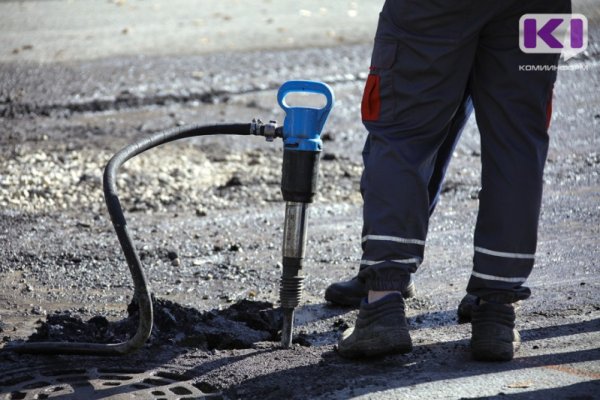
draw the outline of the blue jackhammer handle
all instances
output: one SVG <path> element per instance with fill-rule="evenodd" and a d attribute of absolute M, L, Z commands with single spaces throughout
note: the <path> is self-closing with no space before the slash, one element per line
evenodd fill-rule
<path fill-rule="evenodd" d="M 287 81 L 280 87 L 277 96 L 278 102 L 282 109 L 288 114 L 295 109 L 311 108 L 313 107 L 293 107 L 288 105 L 285 101 L 286 96 L 291 93 L 299 92 L 319 94 L 324 96 L 326 98 L 326 102 L 325 106 L 319 109 L 319 127 L 318 131 L 320 132 L 334 103 L 334 95 L 332 90 L 329 85 L 321 82 L 301 80 L 297 80 L 295 81 Z"/>

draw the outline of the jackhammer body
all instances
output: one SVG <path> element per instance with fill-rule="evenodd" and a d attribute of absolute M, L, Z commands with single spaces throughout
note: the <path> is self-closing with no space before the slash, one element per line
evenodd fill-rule
<path fill-rule="evenodd" d="M 317 192 L 319 163 L 322 146 L 320 135 L 334 102 L 333 93 L 327 84 L 310 81 L 290 81 L 281 86 L 278 93 L 278 102 L 286 114 L 283 127 L 284 153 L 283 157 L 281 191 L 286 204 L 283 236 L 282 259 L 282 273 L 280 287 L 280 301 L 283 312 L 283 322 L 281 343 L 284 348 L 290 347 L 292 341 L 294 310 L 299 304 L 303 287 L 303 279 L 302 271 L 306 247 L 306 236 L 308 216 L 308 205 L 313 202 L 314 197 Z M 299 92 L 319 94 L 325 96 L 326 102 L 324 108 L 290 107 L 285 100 L 286 96 L 293 92 Z"/>

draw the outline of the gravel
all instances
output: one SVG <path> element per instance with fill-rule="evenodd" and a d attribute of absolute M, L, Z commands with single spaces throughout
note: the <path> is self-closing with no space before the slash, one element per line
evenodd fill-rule
<path fill-rule="evenodd" d="M 144 154 L 130 161 L 123 166 L 117 178 L 117 185 L 123 205 L 130 211 L 163 211 L 181 208 L 195 209 L 198 216 L 206 215 L 206 211 L 235 207 L 242 203 L 259 205 L 281 200 L 279 185 L 281 162 L 281 155 L 277 151 L 267 152 L 250 151 L 217 157 L 212 157 L 200 148 L 192 146 L 182 147 L 177 151 L 163 152 L 155 151 Z M 112 155 L 106 151 L 96 151 L 85 149 L 61 153 L 39 149 L 31 153 L 19 154 L 12 158 L 0 159 L 0 206 L 17 211 L 32 212 L 46 212 L 58 210 L 90 210 L 97 213 L 104 208 L 101 179 L 104 167 Z M 359 201 L 357 186 L 362 166 L 347 160 L 342 163 L 331 163 L 331 157 L 326 157 L 322 169 L 320 200 L 330 201 L 347 200 L 354 202 Z M 327 178 L 334 175 L 341 178 L 341 182 Z"/>

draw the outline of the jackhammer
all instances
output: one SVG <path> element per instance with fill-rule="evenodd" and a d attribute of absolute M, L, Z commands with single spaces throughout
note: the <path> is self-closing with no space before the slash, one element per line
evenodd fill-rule
<path fill-rule="evenodd" d="M 283 323 L 281 343 L 285 349 L 291 345 L 295 309 L 299 303 L 303 287 L 302 267 L 305 254 L 308 204 L 312 203 L 317 190 L 319 161 L 322 144 L 320 135 L 334 101 L 332 92 L 325 84 L 314 82 L 299 83 L 292 81 L 284 84 L 278 92 L 278 102 L 286 113 L 283 128 L 284 147 L 281 190 L 286 204 L 284 226 L 282 272 L 280 292 L 280 300 L 283 311 Z M 285 101 L 286 94 L 297 91 L 305 91 L 323 94 L 328 102 L 323 109 L 289 107 Z"/>
<path fill-rule="evenodd" d="M 264 123 L 257 119 L 248 124 L 236 124 L 182 127 L 157 133 L 128 145 L 113 156 L 105 168 L 103 179 L 103 188 L 106 205 L 131 274 L 134 285 L 134 299 L 139 308 L 139 321 L 136 333 L 127 341 L 113 344 L 74 342 L 33 342 L 4 347 L 2 351 L 12 351 L 20 353 L 100 355 L 121 355 L 130 353 L 142 347 L 152 333 L 153 313 L 151 295 L 139 256 L 132 242 L 116 189 L 116 172 L 126 161 L 150 149 L 175 140 L 199 136 L 223 134 L 264 136 L 269 142 L 278 137 L 283 138 L 284 145 L 281 190 L 286 203 L 282 257 L 283 265 L 280 286 L 280 301 L 283 312 L 282 345 L 286 349 L 292 342 L 294 311 L 299 304 L 303 286 L 302 270 L 306 244 L 307 208 L 316 195 L 319 160 L 322 144 L 320 135 L 334 102 L 333 92 L 329 86 L 323 83 L 310 81 L 288 81 L 280 87 L 277 98 L 286 115 L 283 126 L 277 126 L 275 121 Z M 318 94 L 325 97 L 327 103 L 321 108 L 289 106 L 286 101 L 287 95 L 298 92 Z"/>

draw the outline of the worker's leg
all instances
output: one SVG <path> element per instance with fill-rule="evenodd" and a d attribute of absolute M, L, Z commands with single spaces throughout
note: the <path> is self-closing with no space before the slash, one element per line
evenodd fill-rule
<path fill-rule="evenodd" d="M 529 297 L 530 291 L 524 284 L 533 267 L 536 248 L 538 221 L 542 194 L 543 172 L 549 141 L 547 130 L 548 114 L 556 72 L 550 69 L 558 63 L 558 56 L 550 54 L 525 54 L 518 47 L 518 20 L 524 13 L 570 13 L 569 1 L 552 1 L 539 0 L 530 2 L 515 2 L 485 26 L 481 33 L 470 86 L 481 137 L 482 186 L 479 196 L 480 201 L 474 241 L 474 265 L 467 292 L 483 300 L 485 304 L 473 312 L 473 353 L 476 358 L 505 360 L 512 358 L 514 347 L 510 340 L 510 333 L 514 327 L 514 309 L 504 305 Z M 524 71 L 520 65 L 549 66 L 536 71 Z M 500 333 L 506 324 L 506 336 Z"/>
<path fill-rule="evenodd" d="M 468 119 L 472 112 L 472 102 L 469 93 L 465 93 L 463 99 L 459 108 L 447 127 L 443 130 L 447 132 L 446 137 L 437 154 L 431 177 L 428 184 L 429 208 L 429 215 L 432 214 L 438 202 L 444 179 L 452 154 L 461 135 L 463 129 Z M 333 283 L 326 288 L 325 295 L 325 299 L 330 302 L 341 305 L 358 307 L 363 298 L 367 297 L 367 289 L 364 281 L 356 276 L 348 280 Z M 415 285 L 412 281 L 407 288 L 402 291 L 403 297 L 406 298 L 414 297 L 416 293 Z M 369 140 L 367 140 L 363 152 L 363 159 L 367 160 L 369 152 Z M 362 269 L 367 266 L 361 266 Z"/>
<path fill-rule="evenodd" d="M 461 31 L 462 15 L 468 15 L 468 9 L 458 11 L 447 7 L 465 7 L 463 2 L 459 5 L 421 5 L 415 12 L 421 19 L 400 27 L 397 23 L 398 15 L 403 12 L 413 12 L 403 1 L 387 1 L 381 14 L 372 57 L 371 73 L 366 84 L 362 107 L 363 121 L 369 133 L 361 187 L 364 201 L 362 245 L 363 251 L 360 274 L 369 289 L 379 291 L 404 289 L 408 283 L 410 275 L 422 261 L 430 211 L 433 207 L 443 171 L 452 152 L 456 138 L 449 138 L 449 127 L 462 102 L 466 90 L 476 43 L 474 39 L 465 39 L 474 27 Z M 443 35 L 428 24 L 435 23 L 423 16 L 428 12 L 435 21 L 447 22 L 450 33 Z M 417 28 L 423 24 L 423 34 L 416 34 L 408 30 Z M 448 20 L 448 14 L 460 19 L 453 24 Z M 469 113 L 461 109 L 462 119 Z"/>
<path fill-rule="evenodd" d="M 464 18 L 470 14 L 466 2 L 452 3 L 409 2 L 388 0 L 381 14 L 372 59 L 371 73 L 366 85 L 362 106 L 362 117 L 369 134 L 365 155 L 365 163 L 361 186 L 364 201 L 363 250 L 360 275 L 371 292 L 402 291 L 407 287 L 410 277 L 422 260 L 431 204 L 430 185 L 440 150 L 448 137 L 448 126 L 456 114 L 465 93 L 476 44 L 473 33 L 477 28 L 475 24 L 467 24 Z M 411 351 L 411 345 L 404 315 L 404 306 L 401 294 L 393 294 L 375 302 L 361 304 L 355 328 L 345 333 L 338 346 L 340 354 L 349 357 Z M 444 150 L 449 157 L 453 145 Z"/>
<path fill-rule="evenodd" d="M 518 20 L 523 13 L 561 13 L 570 12 L 569 0 L 549 2 L 540 0 L 528 4 L 521 10 L 512 10 L 490 22 L 482 32 L 475 62 L 471 86 L 477 121 L 481 136 L 482 186 L 479 196 L 480 205 L 475 234 L 474 270 L 467 291 L 485 300 L 507 303 L 527 298 L 531 292 L 523 284 L 531 272 L 536 248 L 538 221 L 542 196 L 543 170 L 547 154 L 549 138 L 547 131 L 548 115 L 556 73 L 550 69 L 558 63 L 558 54 L 525 54 L 518 48 Z M 521 65 L 549 66 L 535 71 L 519 69 Z"/>

